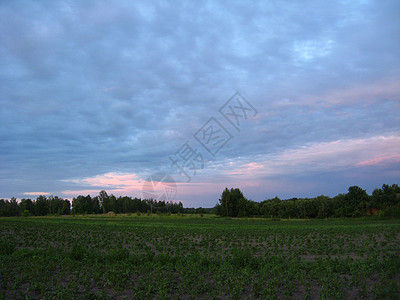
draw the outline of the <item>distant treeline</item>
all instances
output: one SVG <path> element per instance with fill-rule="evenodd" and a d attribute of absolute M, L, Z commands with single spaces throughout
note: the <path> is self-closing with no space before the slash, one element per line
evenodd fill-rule
<path fill-rule="evenodd" d="M 183 213 L 188 214 L 198 214 L 202 215 L 207 214 L 216 214 L 217 212 L 216 207 L 208 208 L 199 207 L 197 208 L 184 208 L 184 209 Z"/>
<path fill-rule="evenodd" d="M 389 185 L 384 184 L 382 188 L 378 188 L 373 191 L 372 195 L 368 195 L 365 190 L 357 186 L 350 187 L 347 194 L 340 194 L 332 198 L 324 195 L 313 198 L 294 198 L 286 200 L 282 200 L 277 197 L 259 202 L 246 199 L 238 188 L 224 189 L 218 204 L 212 208 L 184 208 L 181 202 L 177 203 L 172 201 L 159 201 L 151 199 L 144 199 L 109 195 L 103 190 L 95 197 L 79 195 L 70 202 L 68 199 L 63 199 L 56 196 L 38 196 L 35 200 L 25 199 L 18 201 L 14 197 L 9 200 L 0 199 L 0 216 L 35 216 L 81 214 L 99 214 L 112 212 L 117 213 L 161 213 L 214 214 L 224 217 L 256 217 L 279 218 L 304 218 L 359 217 L 371 214 L 378 214 L 383 217 L 394 218 L 400 218 L 400 188 L 397 184 Z"/>
<path fill-rule="evenodd" d="M 359 217 L 371 214 L 378 214 L 381 216 L 392 218 L 400 218 L 400 188 L 397 184 L 389 185 L 384 184 L 382 188 L 378 188 L 373 191 L 372 195 L 368 195 L 366 191 L 357 186 L 351 186 L 346 194 L 340 194 L 332 198 L 327 196 L 322 195 L 314 198 L 306 198 L 300 199 L 294 198 L 286 200 L 282 200 L 277 197 L 260 202 L 255 202 L 244 197 L 240 189 L 230 189 L 226 188 L 223 192 L 219 201 L 215 208 L 218 215 L 230 217 L 242 217 L 261 216 L 271 218 L 308 218 L 349 217 Z"/>
<path fill-rule="evenodd" d="M 98 196 L 92 197 L 90 195 L 84 196 L 80 195 L 72 199 L 72 206 L 69 200 L 60 198 L 56 196 L 38 196 L 36 200 L 26 199 L 22 199 L 18 202 L 14 197 L 10 200 L 0 199 L 0 216 L 34 216 L 57 215 L 82 214 L 98 214 L 111 212 L 118 213 L 183 213 L 184 209 L 181 202 L 177 203 L 170 201 L 160 201 L 149 199 L 132 198 L 127 196 L 121 197 L 117 197 L 113 195 L 108 195 L 105 191 L 101 191 Z"/>
<path fill-rule="evenodd" d="M 49 214 L 53 214 L 66 215 L 70 214 L 71 204 L 69 200 L 60 198 L 57 196 L 38 196 L 36 200 L 26 199 L 25 198 L 18 202 L 15 197 L 10 200 L 0 199 L 0 216 L 27 216 L 31 215 L 38 216 L 43 216 Z"/>

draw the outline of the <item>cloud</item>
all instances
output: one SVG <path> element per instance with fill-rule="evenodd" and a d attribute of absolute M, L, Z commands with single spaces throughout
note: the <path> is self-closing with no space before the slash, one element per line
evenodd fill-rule
<path fill-rule="evenodd" d="M 251 162 L 243 165 L 233 171 L 230 171 L 229 174 L 232 175 L 252 175 L 256 174 L 259 170 L 263 170 L 264 169 L 264 165 L 255 162 Z M 230 164 L 233 164 L 231 161 Z"/>
<path fill-rule="evenodd" d="M 68 190 L 62 191 L 62 194 L 67 195 L 76 195 L 77 193 L 82 194 L 89 194 L 93 195 L 98 194 L 99 191 L 104 189 L 111 193 L 116 193 L 119 195 L 129 195 L 133 193 L 137 194 L 137 193 L 143 189 L 144 181 L 138 178 L 136 174 L 121 173 L 113 172 L 103 174 L 85 178 L 62 180 L 68 183 L 72 183 L 77 186 L 82 186 L 82 189 L 78 190 Z"/>
<path fill-rule="evenodd" d="M 311 143 L 300 147 L 296 147 L 279 152 L 244 156 L 229 160 L 216 161 L 209 165 L 194 178 L 195 182 L 230 186 L 231 187 L 237 186 L 251 191 L 251 187 L 259 191 L 255 196 L 259 199 L 272 191 L 276 194 L 297 196 L 294 191 L 303 193 L 313 187 L 316 191 L 318 186 L 326 186 L 333 178 L 341 177 L 340 181 L 349 180 L 348 186 L 343 182 L 345 190 L 356 181 L 359 182 L 363 178 L 369 182 L 372 174 L 375 181 L 383 182 L 398 173 L 398 166 L 400 162 L 400 136 L 373 136 L 368 138 L 335 140 L 327 142 Z M 343 192 L 338 187 L 336 192 Z M 372 188 L 377 187 L 377 182 Z M 378 180 L 376 174 L 380 174 Z M 289 185 L 291 190 L 287 191 Z M 320 193 L 328 193 L 329 191 Z"/>
<path fill-rule="evenodd" d="M 66 182 L 70 182 L 78 184 L 84 184 L 92 186 L 100 187 L 104 187 L 119 188 L 130 186 L 131 187 L 135 186 L 139 186 L 142 182 L 142 181 L 138 179 L 136 174 L 130 174 L 110 172 L 102 175 L 98 175 L 94 177 L 79 179 L 65 180 Z"/>
<path fill-rule="evenodd" d="M 399 61 L 400 43 L 394 37 L 400 35 L 399 1 L 347 1 L 323 3 L 311 1 L 305 3 L 283 2 L 278 4 L 265 1 L 251 3 L 222 1 L 204 2 L 178 1 L 173 5 L 157 2 L 119 0 L 111 4 L 95 1 L 59 1 L 50 3 L 5 1 L 0 3 L 0 89 L 0 189 L 5 197 L 22 195 L 25 190 L 44 190 L 55 194 L 64 191 L 92 190 L 92 186 L 129 192 L 139 188 L 140 180 L 155 172 L 168 172 L 171 167 L 168 158 L 212 116 L 219 116 L 218 109 L 238 90 L 259 112 L 255 120 L 248 123 L 218 155 L 206 159 L 219 165 L 232 161 L 237 169 L 225 169 L 243 177 L 247 174 L 275 174 L 272 165 L 282 173 L 287 172 L 284 161 L 295 164 L 298 172 L 309 169 L 294 162 L 294 158 L 303 156 L 310 165 L 324 167 L 324 158 L 339 159 L 341 165 L 348 163 L 355 168 L 380 165 L 398 159 L 383 148 L 373 154 L 368 147 L 375 143 L 370 138 L 396 136 L 400 129 L 399 112 Z M 204 182 L 230 183 L 226 174 L 210 166 Z M 330 152 L 335 146 L 334 142 L 355 150 Z M 367 141 L 356 148 L 344 141 Z M 310 145 L 327 152 L 325 156 L 310 149 Z M 92 179 L 90 182 L 72 182 L 70 178 Z M 362 160 L 354 159 L 358 150 L 361 154 Z M 126 182 L 118 186 L 117 181 Z"/>
<path fill-rule="evenodd" d="M 36 196 L 44 195 L 48 195 L 51 193 L 45 192 L 24 192 L 23 195 Z"/>
<path fill-rule="evenodd" d="M 231 175 L 246 175 L 253 178 L 259 178 L 260 174 L 271 177 L 279 175 L 288 175 L 302 173 L 324 172 L 363 166 L 388 166 L 393 163 L 400 162 L 400 136 L 374 136 L 369 138 L 336 140 L 328 142 L 313 143 L 296 148 L 286 150 L 280 153 L 253 156 L 254 162 L 241 162 L 238 160 L 234 163 L 225 164 L 225 172 Z M 247 156 L 246 160 L 252 159 Z"/>
<path fill-rule="evenodd" d="M 67 197 L 71 199 L 78 196 L 79 195 L 87 195 L 96 196 L 99 194 L 100 190 L 94 189 L 81 189 L 77 190 L 66 190 L 60 191 L 60 193 L 63 197 Z"/>
<path fill-rule="evenodd" d="M 303 95 L 300 100 L 304 105 L 313 105 L 316 109 L 319 105 L 330 108 L 335 108 L 337 105 L 350 107 L 356 104 L 364 106 L 374 104 L 379 106 L 382 101 L 397 101 L 400 94 L 400 82 L 398 79 L 390 78 L 386 79 L 386 78 L 373 82 L 353 85 L 344 89 L 327 91 L 327 93 L 322 95 Z"/>
<path fill-rule="evenodd" d="M 329 142 L 315 143 L 297 149 L 287 150 L 273 159 L 271 168 L 280 168 L 286 172 L 290 172 L 291 167 L 297 168 L 299 166 L 307 169 L 304 171 L 310 171 L 316 169 L 327 169 L 346 168 L 354 166 L 359 166 L 365 164 L 365 161 L 374 161 L 378 160 L 382 162 L 390 163 L 394 160 L 399 158 L 400 154 L 400 136 L 375 136 L 370 138 L 339 140 Z"/>
<path fill-rule="evenodd" d="M 357 163 L 358 166 L 387 166 L 387 165 L 400 162 L 400 154 L 388 154 L 384 153 L 386 154 L 379 154 L 374 157 L 374 158 L 364 161 Z"/>

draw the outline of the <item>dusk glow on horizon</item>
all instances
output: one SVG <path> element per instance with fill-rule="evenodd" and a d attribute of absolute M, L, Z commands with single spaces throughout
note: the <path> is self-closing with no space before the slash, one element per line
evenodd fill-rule
<path fill-rule="evenodd" d="M 247 198 L 260 201 L 277 196 L 283 199 L 295 197 L 336 196 L 355 184 L 370 193 L 384 184 L 400 184 L 400 1 L 303 1 L 299 2 L 243 1 L 119 1 L 1 1 L 0 6 L 0 88 L 0 198 L 35 198 L 39 195 L 54 195 L 69 199 L 81 195 L 97 195 L 103 189 L 109 194 L 142 198 L 146 180 L 155 174 L 165 174 L 177 187 L 172 200 L 182 202 L 185 207 L 213 207 L 226 187 L 239 187 Z"/>

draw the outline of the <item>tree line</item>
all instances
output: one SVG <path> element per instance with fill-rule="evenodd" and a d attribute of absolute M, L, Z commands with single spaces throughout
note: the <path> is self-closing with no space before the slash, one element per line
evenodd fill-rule
<path fill-rule="evenodd" d="M 72 199 L 72 203 L 67 199 L 63 199 L 56 196 L 46 196 L 42 195 L 37 197 L 36 200 L 26 199 L 22 199 L 18 202 L 16 198 L 11 198 L 10 200 L 0 199 L 0 216 L 34 216 L 57 215 L 82 214 L 97 214 L 113 212 L 116 213 L 183 213 L 184 209 L 181 202 L 177 203 L 170 201 L 159 201 L 152 199 L 146 199 L 134 198 L 126 196 L 122 197 L 117 197 L 113 195 L 109 195 L 104 190 L 94 197 L 80 195 Z"/>
<path fill-rule="evenodd" d="M 18 202 L 15 197 L 10 199 L 11 200 L 0 199 L 0 216 L 42 216 L 50 214 L 57 215 L 66 215 L 70 214 L 71 208 L 71 204 L 69 200 L 60 198 L 57 196 L 51 196 L 47 197 L 42 195 L 36 198 L 36 200 L 26 199 L 25 198 Z"/>
<path fill-rule="evenodd" d="M 351 186 L 346 194 L 340 194 L 332 198 L 327 196 L 322 195 L 314 198 L 294 198 L 286 200 L 282 200 L 277 197 L 259 202 L 248 200 L 238 188 L 225 189 L 222 194 L 215 208 L 218 215 L 225 217 L 244 217 L 261 216 L 271 218 L 300 218 L 359 217 L 377 213 L 381 216 L 392 218 L 400 218 L 400 187 L 396 184 L 391 185 L 384 184 L 381 188 L 377 188 L 373 191 L 372 195 L 368 195 L 365 190 L 357 186 Z"/>
<path fill-rule="evenodd" d="M 177 203 L 170 201 L 159 201 L 152 199 L 145 199 L 108 195 L 106 191 L 101 191 L 98 196 L 93 197 L 80 195 L 72 199 L 72 206 L 70 200 L 61 198 L 57 196 L 38 196 L 36 200 L 11 198 L 10 200 L 0 199 L 0 216 L 35 216 L 81 214 L 122 213 L 178 213 L 201 214 L 214 213 L 223 217 L 253 217 L 284 218 L 303 218 L 358 217 L 379 212 L 380 216 L 400 218 L 400 188 L 397 184 L 389 185 L 385 184 L 380 188 L 376 188 L 371 195 L 358 186 L 351 186 L 346 194 L 340 194 L 332 198 L 324 195 L 313 198 L 294 198 L 286 200 L 282 200 L 277 197 L 259 202 L 248 200 L 238 188 L 224 189 L 218 204 L 213 208 L 184 208 L 181 202 Z"/>

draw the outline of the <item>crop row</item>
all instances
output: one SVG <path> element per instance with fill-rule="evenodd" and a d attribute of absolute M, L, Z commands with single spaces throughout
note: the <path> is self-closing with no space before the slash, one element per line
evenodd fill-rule
<path fill-rule="evenodd" d="M 398 222 L 359 222 L 355 225 L 353 221 L 306 222 L 295 221 L 265 222 L 221 219 L 179 218 L 170 219 L 141 217 L 87 218 L 70 217 L 66 219 L 58 218 L 3 219 L 0 223 L 0 270 L 1 298 L 77 298 L 132 298 L 137 299 L 156 298 L 167 299 L 194 298 L 236 299 L 251 298 L 308 298 L 396 298 L 398 294 L 400 273 L 400 227 Z"/>

